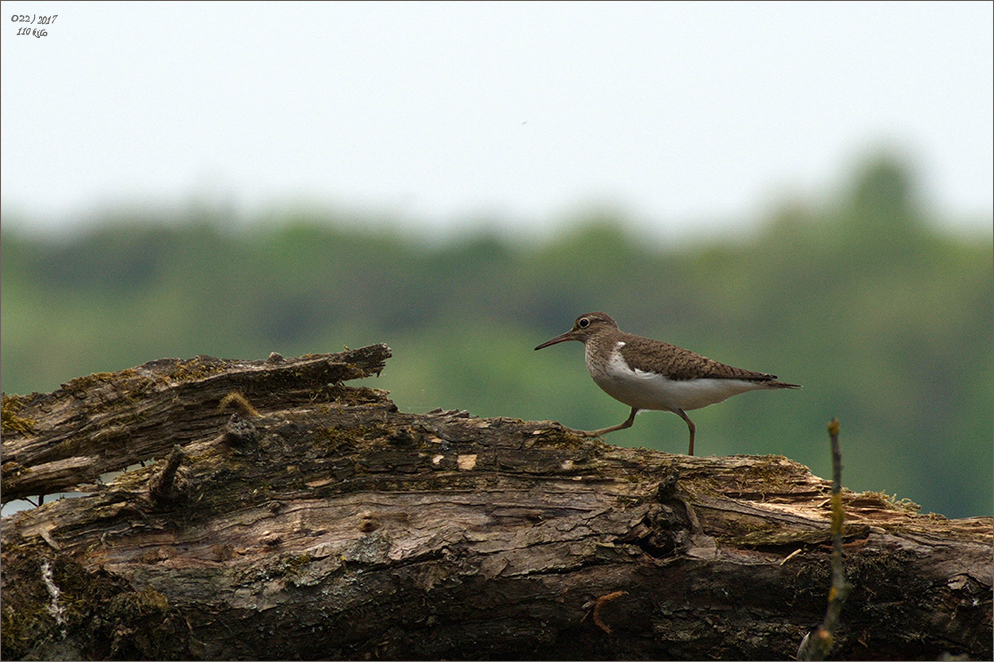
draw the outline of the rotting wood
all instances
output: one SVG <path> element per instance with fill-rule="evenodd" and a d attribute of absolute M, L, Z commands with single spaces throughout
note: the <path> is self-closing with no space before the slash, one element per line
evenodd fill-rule
<path fill-rule="evenodd" d="M 187 443 L 215 429 L 232 414 L 222 403 L 236 408 L 239 396 L 263 412 L 332 396 L 343 382 L 380 373 L 391 350 L 384 344 L 333 354 L 315 354 L 293 359 L 254 361 L 233 361 L 201 355 L 189 360 L 161 359 L 114 373 L 100 373 L 71 380 L 54 393 L 3 397 L 4 419 L 0 449 L 2 457 L 2 502 L 34 495 L 56 493 L 149 458 L 160 457 L 174 445 Z"/>
<path fill-rule="evenodd" d="M 167 474 L 167 459 L 128 472 L 90 496 L 55 502 L 3 519 L 3 658 L 262 659 L 564 659 L 788 659 L 823 615 L 830 578 L 830 483 L 782 456 L 693 457 L 611 446 L 572 435 L 558 423 L 475 417 L 463 412 L 400 413 L 384 391 L 311 380 L 252 377 L 267 388 L 252 388 L 246 378 L 224 381 L 225 370 L 284 368 L 301 359 L 251 363 L 199 358 L 215 370 L 124 394 L 105 385 L 138 376 L 115 373 L 51 394 L 20 399 L 16 413 L 34 432 L 22 432 L 18 466 L 102 457 L 99 439 L 116 451 L 122 438 L 131 440 L 129 462 L 164 455 L 177 443 L 183 452 L 171 480 L 183 482 L 178 498 L 155 498 Z M 847 513 L 844 568 L 854 587 L 845 605 L 833 659 L 935 659 L 943 653 L 991 658 L 992 518 L 953 520 L 918 513 L 879 494 L 842 491 Z M 378 346 L 354 351 L 370 361 L 322 357 L 344 380 L 378 372 L 390 349 Z M 122 412 L 148 412 L 149 401 L 172 410 L 155 425 L 132 417 L 142 439 L 137 444 Z M 239 392 L 259 416 L 217 410 L 229 392 Z M 30 434 L 71 442 L 73 451 L 62 458 Z M 65 415 L 69 397 L 93 409 L 88 419 Z M 59 592 L 56 600 L 42 573 L 45 566 Z M 44 401 L 61 420 L 45 420 Z"/>

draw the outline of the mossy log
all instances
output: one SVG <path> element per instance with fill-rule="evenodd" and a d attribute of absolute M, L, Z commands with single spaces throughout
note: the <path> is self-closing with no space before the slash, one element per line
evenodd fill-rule
<path fill-rule="evenodd" d="M 341 353 L 252 363 L 209 358 L 157 361 L 133 369 L 75 380 L 52 394 L 4 397 L 2 498 L 71 489 L 92 491 L 2 519 L 2 658 L 67 659 L 792 659 L 801 640 L 824 616 L 830 580 L 829 483 L 782 456 L 693 457 L 618 447 L 574 435 L 557 423 L 474 417 L 465 412 L 402 413 L 381 390 L 342 384 L 381 371 L 390 349 L 381 345 Z M 944 653 L 992 658 L 992 518 L 948 520 L 874 494 L 846 492 L 845 569 L 852 584 L 832 657 L 839 659 L 935 659 Z M 96 475 L 141 461 L 155 462 L 124 473 L 109 485 L 93 484 Z"/>
<path fill-rule="evenodd" d="M 189 360 L 163 359 L 113 373 L 99 373 L 71 380 L 54 393 L 3 397 L 2 501 L 52 493 L 90 483 L 101 475 L 162 454 L 176 444 L 184 444 L 214 433 L 230 415 L 229 408 L 244 408 L 246 402 L 265 410 L 288 409 L 315 399 L 336 402 L 345 381 L 379 374 L 391 352 L 384 344 L 336 354 L 309 355 L 289 360 L 275 353 L 264 361 L 231 361 L 202 355 Z"/>

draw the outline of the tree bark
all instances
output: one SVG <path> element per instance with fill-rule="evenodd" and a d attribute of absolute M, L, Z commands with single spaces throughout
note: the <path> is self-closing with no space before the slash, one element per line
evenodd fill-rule
<path fill-rule="evenodd" d="M 74 380 L 53 394 L 3 397 L 3 500 L 74 488 L 90 495 L 54 502 L 2 519 L 2 642 L 4 659 L 439 659 L 792 659 L 801 640 L 824 616 L 830 579 L 829 483 L 782 456 L 693 457 L 618 447 L 575 436 L 556 422 L 474 417 L 465 412 L 400 413 L 384 391 L 341 383 L 379 373 L 391 351 L 380 345 L 335 354 L 252 362 L 213 359 L 159 360 L 133 369 Z M 934 659 L 944 653 L 992 658 L 992 518 L 944 519 L 876 494 L 845 491 L 845 571 L 854 588 L 844 605 L 833 659 Z M 100 474 L 154 458 L 159 461 L 124 473 L 109 485 L 92 484 Z"/>

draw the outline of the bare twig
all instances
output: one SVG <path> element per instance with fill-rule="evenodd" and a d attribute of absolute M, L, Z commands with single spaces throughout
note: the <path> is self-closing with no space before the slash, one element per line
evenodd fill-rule
<path fill-rule="evenodd" d="M 834 642 L 834 635 L 839 624 L 842 606 L 852 588 L 845 575 L 842 557 L 844 514 L 841 495 L 841 453 L 838 440 L 839 428 L 839 420 L 834 418 L 828 425 L 831 445 L 833 466 L 833 477 L 831 507 L 832 518 L 831 529 L 833 540 L 833 550 L 831 559 L 832 571 L 832 582 L 829 593 L 828 606 L 823 623 L 814 631 L 805 636 L 799 648 L 797 658 L 801 660 L 825 660 Z"/>
<path fill-rule="evenodd" d="M 611 634 L 612 628 L 603 621 L 601 617 L 601 610 L 604 605 L 618 598 L 625 596 L 629 592 L 620 590 L 598 597 L 593 604 L 593 609 L 591 613 L 595 625 L 608 634 Z"/>
<path fill-rule="evenodd" d="M 177 473 L 184 456 L 184 454 L 179 444 L 174 446 L 162 470 L 151 478 L 149 482 L 149 492 L 153 499 L 157 501 L 165 501 L 175 498 L 180 491 L 176 489 L 175 481 Z"/>

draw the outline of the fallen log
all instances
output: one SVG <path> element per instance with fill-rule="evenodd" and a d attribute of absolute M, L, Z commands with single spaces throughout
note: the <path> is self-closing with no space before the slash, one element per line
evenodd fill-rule
<path fill-rule="evenodd" d="M 342 383 L 379 373 L 390 351 L 381 345 L 336 354 L 257 362 L 198 359 L 158 361 L 126 371 L 72 381 L 54 394 L 4 397 L 2 498 L 74 489 L 91 492 L 2 519 L 2 642 L 4 659 L 439 659 L 790 659 L 804 636 L 823 620 L 830 581 L 829 483 L 782 456 L 693 457 L 612 446 L 576 436 L 556 422 L 474 417 L 465 412 L 400 413 L 384 391 Z M 934 659 L 943 654 L 991 659 L 992 518 L 945 519 L 877 494 L 845 491 L 845 572 L 852 584 L 831 657 L 839 659 Z M 93 484 L 97 474 L 154 459 L 107 485 Z"/>
<path fill-rule="evenodd" d="M 95 480 L 102 474 L 124 468 L 216 430 L 229 417 L 225 405 L 237 406 L 248 398 L 262 411 L 288 407 L 317 398 L 331 398 L 345 381 L 379 374 L 391 352 L 384 344 L 336 354 L 311 355 L 288 360 L 274 353 L 266 361 L 232 361 L 202 355 L 189 360 L 162 359 L 114 373 L 99 373 L 71 380 L 54 393 L 3 397 L 2 502 L 29 496 L 49 494 Z"/>

